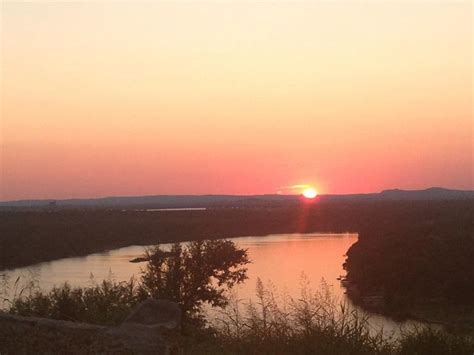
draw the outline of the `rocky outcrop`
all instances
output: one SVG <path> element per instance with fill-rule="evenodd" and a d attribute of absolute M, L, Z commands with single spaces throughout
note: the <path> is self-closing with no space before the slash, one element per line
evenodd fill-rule
<path fill-rule="evenodd" d="M 159 327 L 169 329 L 179 329 L 181 320 L 181 311 L 177 304 L 173 302 L 165 300 L 160 300 L 148 299 L 139 304 L 126 319 L 122 325 L 133 326 L 142 325 L 154 328 Z"/>
<path fill-rule="evenodd" d="M 119 327 L 110 327 L 88 324 L 31 317 L 24 317 L 0 313 L 0 354 L 38 354 L 69 353 L 82 354 L 86 353 L 117 354 L 169 354 L 175 352 L 179 338 L 179 329 L 181 321 L 181 313 L 178 305 L 170 301 L 149 299 L 141 303 Z"/>

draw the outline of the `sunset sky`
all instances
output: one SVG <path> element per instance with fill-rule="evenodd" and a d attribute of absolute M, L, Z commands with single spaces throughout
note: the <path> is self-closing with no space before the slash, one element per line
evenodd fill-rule
<path fill-rule="evenodd" d="M 274 193 L 293 184 L 312 184 L 322 193 L 372 192 L 394 187 L 412 189 L 436 186 L 473 189 L 472 2 L 424 1 L 359 2 L 341 1 L 326 2 L 201 2 L 173 1 L 158 3 L 113 2 L 5 2 L 1 5 L 1 151 L 0 200 L 158 194 L 249 194 Z"/>

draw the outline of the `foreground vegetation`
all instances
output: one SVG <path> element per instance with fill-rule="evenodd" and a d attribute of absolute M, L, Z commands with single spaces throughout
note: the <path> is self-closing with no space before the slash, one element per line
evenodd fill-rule
<path fill-rule="evenodd" d="M 389 336 L 381 330 L 371 329 L 368 316 L 346 304 L 338 301 L 324 287 L 315 292 L 303 285 L 299 299 L 280 299 L 270 287 L 263 287 L 261 282 L 257 280 L 256 301 L 241 305 L 237 302 L 223 311 L 214 323 L 212 328 L 194 334 L 187 342 L 188 353 L 217 354 L 411 354 L 467 354 L 474 352 L 474 337 L 467 335 L 455 335 L 440 329 L 421 327 L 403 331 L 398 335 Z"/>
<path fill-rule="evenodd" d="M 303 286 L 299 299 L 280 298 L 271 287 L 265 287 L 258 280 L 255 301 L 246 303 L 241 300 L 233 299 L 207 322 L 203 323 L 202 313 L 189 311 L 185 320 L 180 342 L 185 353 L 194 354 L 423 354 L 430 355 L 434 354 L 471 355 L 474 350 L 474 337 L 467 335 L 455 335 L 439 329 L 421 328 L 403 332 L 397 337 L 390 337 L 380 331 L 375 331 L 370 329 L 368 316 L 335 299 L 323 288 L 315 292 Z M 36 292 L 27 297 L 15 299 L 10 309 L 10 313 L 28 316 L 37 316 L 107 325 L 118 325 L 123 321 L 141 299 L 140 285 L 134 279 L 127 282 L 114 282 L 109 280 L 93 286 L 82 288 L 72 288 L 66 284 L 47 293 Z"/>
<path fill-rule="evenodd" d="M 458 335 L 428 328 L 414 329 L 395 338 L 369 328 L 368 316 L 335 299 L 325 286 L 315 291 L 303 279 L 300 297 L 294 299 L 288 296 L 280 296 L 271 285 L 264 286 L 261 281 L 257 281 L 255 302 L 246 302 L 232 297 L 230 292 L 234 286 L 245 280 L 248 258 L 245 250 L 238 249 L 232 241 L 196 241 L 186 246 L 176 244 L 169 253 L 156 248 L 150 249 L 146 255 L 147 263 L 140 280 L 131 280 L 127 282 L 116 282 L 109 280 L 83 288 L 71 287 L 67 283 L 48 292 L 37 290 L 23 290 L 11 301 L 9 312 L 14 314 L 110 325 L 119 325 L 139 302 L 151 296 L 173 300 L 179 304 L 185 315 L 180 343 L 186 353 L 195 354 L 412 354 L 471 354 L 474 350 L 474 341 L 471 335 Z M 206 319 L 205 304 L 220 310 L 206 313 L 212 315 Z"/>
<path fill-rule="evenodd" d="M 171 251 L 162 251 L 159 246 L 148 249 L 145 256 L 147 263 L 138 282 L 133 278 L 127 282 L 117 282 L 106 280 L 88 287 L 72 287 L 67 283 L 48 292 L 36 289 L 27 284 L 15 293 L 10 303 L 9 311 L 14 314 L 99 324 L 113 325 L 120 324 L 136 305 L 147 298 L 164 299 L 173 301 L 179 304 L 187 321 L 194 323 L 203 319 L 202 307 L 205 302 L 214 307 L 223 307 L 227 305 L 229 290 L 246 279 L 246 266 L 249 262 L 246 250 L 240 249 L 230 240 L 206 240 L 192 242 L 185 245 L 177 243 L 172 246 Z"/>

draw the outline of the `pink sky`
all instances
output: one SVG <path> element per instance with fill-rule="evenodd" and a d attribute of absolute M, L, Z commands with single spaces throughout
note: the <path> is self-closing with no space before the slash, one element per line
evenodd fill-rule
<path fill-rule="evenodd" d="M 82 3 L 2 3 L 1 154 L 0 199 L 90 197 L 116 195 L 171 194 L 245 194 L 276 193 L 283 185 L 312 184 L 322 193 L 372 192 L 395 187 L 411 189 L 438 186 L 473 189 L 472 70 L 472 6 L 470 2 L 379 2 L 356 3 L 348 0 L 331 3 L 246 2 L 200 3 L 182 1 L 150 4 L 108 2 Z"/>

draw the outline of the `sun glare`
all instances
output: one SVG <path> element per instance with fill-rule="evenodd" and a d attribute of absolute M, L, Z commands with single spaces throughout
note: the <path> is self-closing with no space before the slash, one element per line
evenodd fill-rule
<path fill-rule="evenodd" d="M 306 188 L 305 188 L 302 193 L 305 198 L 312 199 L 316 197 L 317 196 L 317 192 L 314 188 L 310 187 Z"/>

